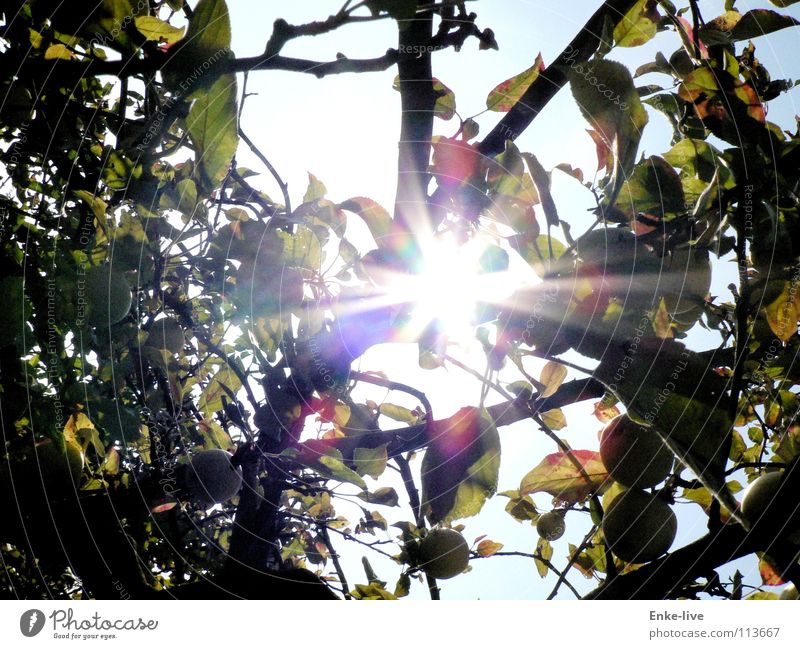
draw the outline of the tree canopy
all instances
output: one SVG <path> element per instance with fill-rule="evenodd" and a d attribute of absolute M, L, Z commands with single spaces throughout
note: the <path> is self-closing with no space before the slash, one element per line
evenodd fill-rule
<path fill-rule="evenodd" d="M 501 48 L 503 36 L 481 21 L 481 2 L 348 0 L 314 23 L 273 22 L 260 56 L 236 57 L 226 0 L 1 0 L 0 7 L 0 279 L 5 306 L 0 313 L 0 406 L 4 447 L 0 464 L 0 589 L 6 598 L 314 598 L 393 599 L 423 593 L 437 599 L 477 561 L 525 560 L 558 598 L 777 598 L 768 587 L 800 582 L 800 398 L 797 359 L 800 336 L 800 129 L 769 121 L 769 104 L 796 84 L 773 76 L 758 60 L 753 38 L 799 26 L 789 0 L 773 0 L 770 8 L 741 10 L 730 0 L 719 15 L 706 15 L 695 0 L 598 0 L 596 11 L 554 60 L 520 61 L 522 72 L 487 89 L 486 111 L 468 118 L 457 111 L 456 92 L 434 75 L 435 60 L 446 50 Z M 391 70 L 401 109 L 394 206 L 370 198 L 371 187 L 345 200 L 311 173 L 303 196 L 293 192 L 256 132 L 242 129 L 252 77 L 280 71 L 321 77 Z M 549 169 L 515 142 L 559 92 L 571 94 L 596 150 L 597 173 L 566 162 Z M 370 30 L 378 20 L 396 26 L 397 41 L 371 59 L 336 53 L 319 62 L 286 54 L 289 43 L 346 29 Z M 525 420 L 549 451 L 530 460 L 511 488 L 499 480 L 509 426 Z M 532 544 L 461 534 L 492 499 L 534 536 Z M 440 412 L 429 387 L 463 372 L 481 389 L 454 412 Z M 593 200 L 590 228 L 566 217 L 552 188 L 560 175 Z M 604 430 L 591 448 L 572 447 L 569 420 L 580 407 Z M 412 353 L 431 379 L 410 383 L 378 349 Z M 625 62 L 666 33 L 672 48 L 635 67 Z M 757 562 L 762 584 L 752 584 L 724 565 L 746 556 Z M 656 154 L 641 150 L 643 133 L 669 128 L 669 148 Z M 468 363 L 458 358 L 458 324 L 480 352 Z M 704 521 L 693 539 L 675 538 L 683 516 Z M 713 278 L 731 277 L 728 295 L 712 294 Z M 345 558 L 364 555 L 361 573 Z M 240 165 L 243 149 L 258 165 Z"/>

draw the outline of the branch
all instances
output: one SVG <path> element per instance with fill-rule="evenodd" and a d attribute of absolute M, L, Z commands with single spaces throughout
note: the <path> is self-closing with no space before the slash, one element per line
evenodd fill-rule
<path fill-rule="evenodd" d="M 389 457 L 396 457 L 403 453 L 415 451 L 428 445 L 427 429 L 434 422 L 428 422 L 398 429 L 370 432 L 355 437 L 309 440 L 297 445 L 301 453 L 317 456 L 333 449 L 340 451 L 346 459 L 351 458 L 356 447 L 373 448 L 386 444 Z M 546 411 L 593 398 L 601 398 L 605 392 L 603 384 L 592 378 L 569 381 L 564 384 L 552 395 L 546 398 L 535 398 L 530 401 L 521 398 L 488 407 L 488 413 L 498 427 L 507 425 L 530 418 L 534 414 Z"/>
<path fill-rule="evenodd" d="M 482 154 L 489 156 L 497 155 L 504 150 L 506 139 L 515 140 L 528 127 L 543 108 L 567 82 L 567 70 L 571 65 L 588 61 L 601 44 L 601 38 L 606 20 L 610 20 L 615 24 L 636 4 L 637 0 L 607 0 L 591 17 L 561 54 L 536 79 L 517 102 L 480 144 L 479 149 Z"/>
<path fill-rule="evenodd" d="M 424 206 L 427 196 L 427 186 L 430 178 L 427 170 L 430 157 L 430 144 L 433 132 L 434 110 L 436 99 L 433 89 L 431 51 L 428 47 L 414 57 L 406 57 L 398 61 L 399 86 L 402 112 L 398 159 L 398 180 L 395 204 L 395 219 L 403 232 L 422 233 L 430 230 Z M 401 21 L 399 32 L 399 52 L 419 52 L 420 44 L 429 43 L 433 37 L 433 14 L 428 14 L 411 20 L 409 25 Z"/>

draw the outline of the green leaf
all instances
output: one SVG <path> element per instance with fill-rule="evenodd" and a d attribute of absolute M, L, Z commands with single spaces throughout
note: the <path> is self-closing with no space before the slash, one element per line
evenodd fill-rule
<path fill-rule="evenodd" d="M 551 179 L 549 174 L 545 170 L 534 155 L 530 153 L 523 153 L 522 155 L 527 164 L 530 173 L 537 191 L 542 208 L 545 214 L 547 225 L 557 227 L 560 222 L 556 206 L 551 194 Z"/>
<path fill-rule="evenodd" d="M 595 377 L 599 380 L 622 401 L 631 417 L 639 423 L 652 426 L 672 452 L 697 475 L 703 485 L 729 509 L 738 520 L 737 505 L 725 484 L 724 473 L 731 447 L 733 422 L 730 418 L 726 380 L 714 372 L 697 354 L 686 349 L 684 345 L 674 340 L 645 340 L 639 343 L 634 354 L 625 349 L 618 350 L 609 348 L 595 371 Z M 618 373 L 624 361 L 624 373 Z"/>
<path fill-rule="evenodd" d="M 380 414 L 388 417 L 396 421 L 399 421 L 404 423 L 415 424 L 419 421 L 419 416 L 413 411 L 407 408 L 393 404 L 387 403 L 382 403 L 379 407 Z"/>
<path fill-rule="evenodd" d="M 540 52 L 537 56 L 533 65 L 515 76 L 500 83 L 491 91 L 487 97 L 486 104 L 488 110 L 499 112 L 508 112 L 519 100 L 544 69 L 544 65 Z"/>
<path fill-rule="evenodd" d="M 235 75 L 222 75 L 208 91 L 194 102 L 187 118 L 187 129 L 195 149 L 195 164 L 199 179 L 208 194 L 218 187 L 227 173 L 238 145 L 237 88 Z"/>
<path fill-rule="evenodd" d="M 358 214 L 368 227 L 376 243 L 380 247 L 391 247 L 391 243 L 389 239 L 392 229 L 392 219 L 388 212 L 380 205 L 373 200 L 365 197 L 354 197 L 340 204 L 339 208 Z"/>
<path fill-rule="evenodd" d="M 543 278 L 548 274 L 550 263 L 561 257 L 566 250 L 566 246 L 556 239 L 545 235 L 538 235 L 535 239 L 522 235 L 515 235 L 508 240 L 512 246 L 520 255 L 524 259 L 528 262 L 539 277 Z M 551 259 L 550 252 L 551 246 L 553 254 Z"/>
<path fill-rule="evenodd" d="M 185 30 L 182 28 L 175 27 L 164 21 L 154 16 L 142 15 L 134 18 L 137 29 L 149 40 L 154 41 L 162 41 L 171 44 L 175 43 L 183 37 Z"/>
<path fill-rule="evenodd" d="M 367 487 L 363 479 L 359 475 L 344 464 L 341 453 L 334 449 L 327 454 L 320 456 L 315 464 L 318 464 L 317 469 L 324 475 L 332 479 L 353 484 L 366 491 Z"/>
<path fill-rule="evenodd" d="M 385 444 L 375 448 L 356 448 L 354 452 L 354 460 L 356 468 L 356 472 L 360 475 L 367 475 L 374 479 L 379 478 L 385 470 L 388 462 L 387 445 Z"/>
<path fill-rule="evenodd" d="M 323 252 L 322 245 L 318 237 L 310 228 L 300 225 L 294 235 L 281 230 L 277 231 L 278 236 L 283 239 L 284 245 L 282 256 L 285 263 L 290 266 L 295 266 L 315 271 L 320 269 L 323 259 Z"/>
<path fill-rule="evenodd" d="M 309 181 L 308 186 L 303 198 L 303 203 L 307 203 L 324 198 L 327 193 L 327 190 L 324 184 L 314 175 L 309 172 L 308 177 Z"/>
<path fill-rule="evenodd" d="M 198 404 L 198 408 L 207 418 L 211 418 L 213 414 L 223 408 L 222 397 L 224 396 L 230 401 L 229 393 L 237 393 L 242 386 L 241 381 L 234 371 L 226 365 L 218 371 L 202 392 Z"/>
<path fill-rule="evenodd" d="M 632 47 L 641 45 L 652 39 L 656 34 L 658 21 L 660 17 L 657 11 L 657 2 L 653 0 L 638 0 L 614 28 L 613 34 L 615 45 L 622 47 Z"/>
<path fill-rule="evenodd" d="M 500 463 L 500 440 L 495 424 L 484 410 L 468 407 L 461 409 L 450 418 L 436 422 L 431 428 L 431 441 L 423 459 L 421 471 L 423 511 L 433 523 L 445 522 L 476 515 L 496 490 Z"/>
<path fill-rule="evenodd" d="M 734 41 L 748 40 L 784 29 L 800 25 L 800 21 L 790 16 L 766 9 L 756 9 L 744 13 L 729 33 Z"/>
<path fill-rule="evenodd" d="M 223 66 L 231 56 L 231 30 L 229 13 L 225 0 L 200 0 L 193 11 L 185 37 L 176 45 L 167 65 L 162 70 L 165 84 L 175 93 L 185 98 L 202 97 L 202 93 L 213 85 L 223 70 Z"/>
<path fill-rule="evenodd" d="M 648 121 L 648 117 L 636 90 L 630 72 L 620 63 L 604 59 L 571 65 L 568 74 L 572 93 L 584 118 L 599 135 L 609 149 L 615 153 L 614 181 L 609 188 L 609 194 L 614 196 L 634 165 L 639 144 L 643 130 Z"/>

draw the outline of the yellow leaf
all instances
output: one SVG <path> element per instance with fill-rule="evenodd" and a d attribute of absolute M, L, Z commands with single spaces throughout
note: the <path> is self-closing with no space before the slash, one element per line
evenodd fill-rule
<path fill-rule="evenodd" d="M 765 309 L 767 321 L 775 336 L 783 342 L 787 342 L 797 331 L 798 315 L 798 291 L 800 291 L 800 283 L 792 283 L 786 282 L 782 293 Z"/>
<path fill-rule="evenodd" d="M 548 361 L 543 368 L 540 375 L 540 382 L 545 386 L 539 398 L 545 398 L 554 394 L 561 385 L 566 377 L 567 373 L 567 367 L 553 361 Z"/>
<path fill-rule="evenodd" d="M 70 60 L 74 57 L 72 53 L 64 44 L 56 44 L 48 47 L 45 52 L 44 57 L 47 60 L 59 59 Z"/>
<path fill-rule="evenodd" d="M 553 430 L 559 430 L 567 426 L 566 419 L 561 409 L 557 408 L 546 412 L 540 415 L 542 422 L 547 426 Z"/>
<path fill-rule="evenodd" d="M 482 557 L 488 557 L 493 555 L 503 548 L 503 544 L 492 541 L 487 539 L 481 541 L 478 545 L 476 550 L 478 555 Z"/>

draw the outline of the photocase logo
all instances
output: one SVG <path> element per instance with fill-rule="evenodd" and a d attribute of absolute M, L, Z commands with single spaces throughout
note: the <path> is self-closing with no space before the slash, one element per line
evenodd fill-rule
<path fill-rule="evenodd" d="M 33 637 L 40 633 L 44 626 L 45 622 L 45 615 L 41 610 L 35 609 L 30 609 L 22 614 L 20 620 L 20 629 L 22 634 L 27 637 Z"/>

